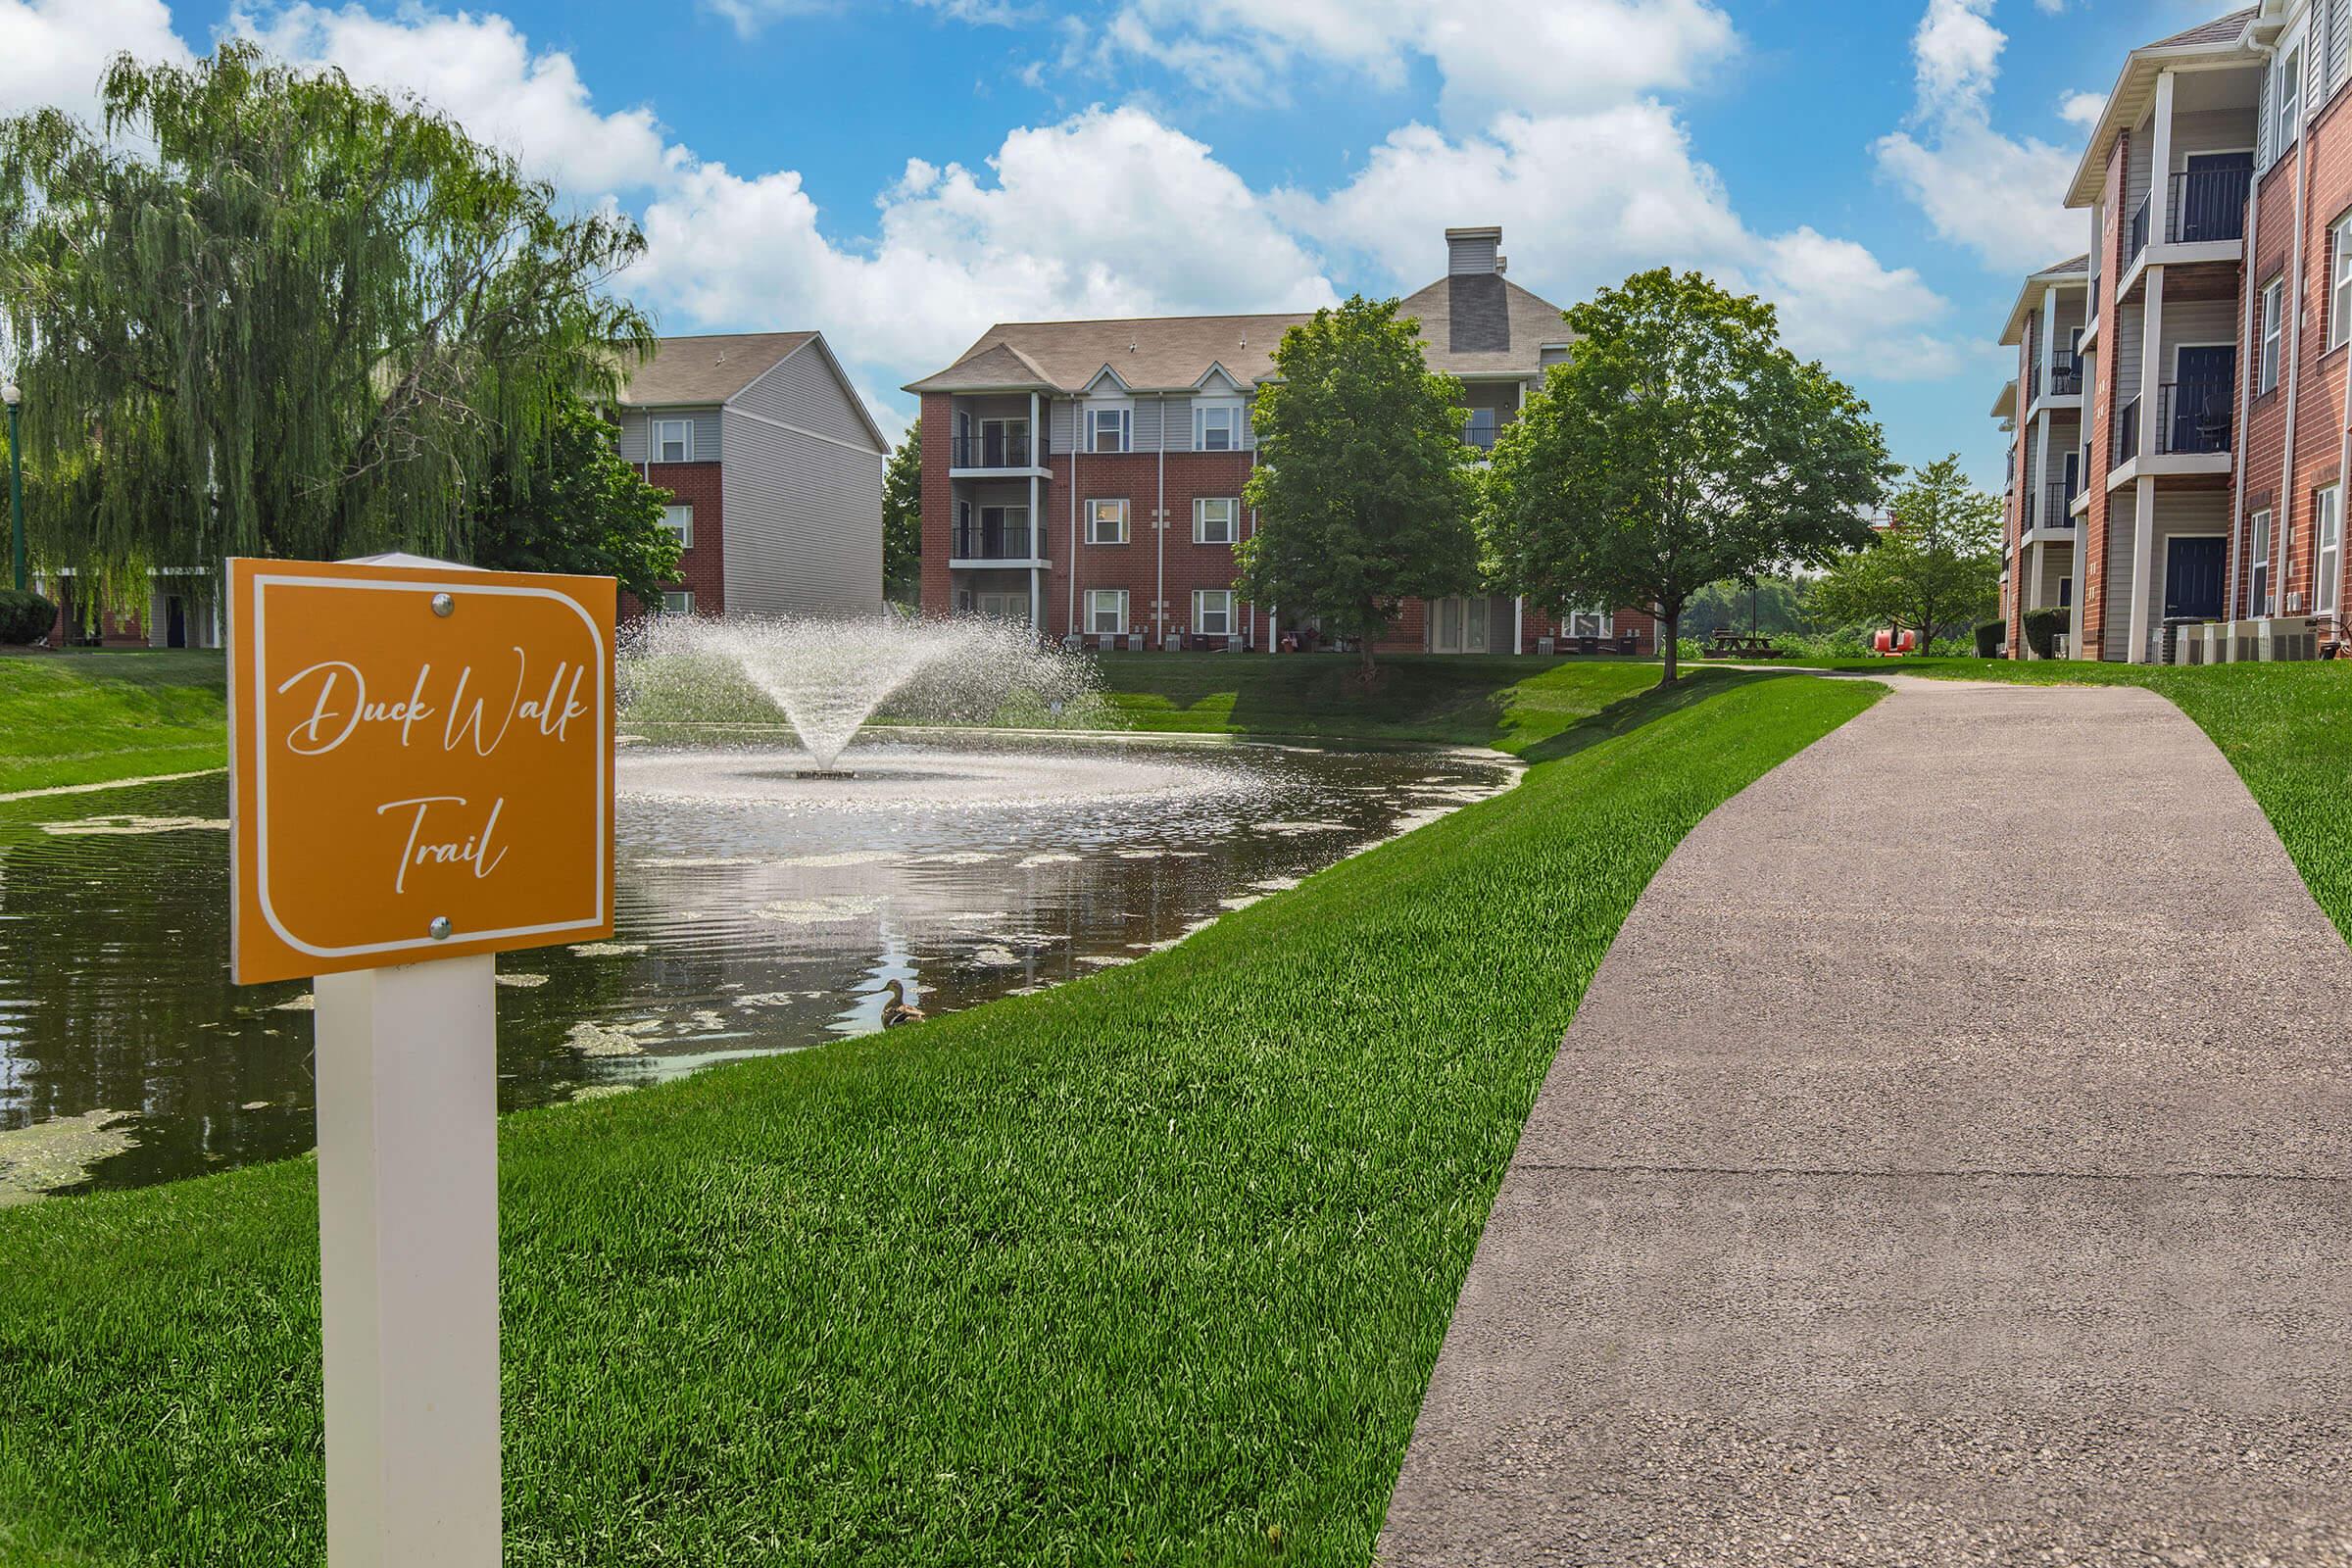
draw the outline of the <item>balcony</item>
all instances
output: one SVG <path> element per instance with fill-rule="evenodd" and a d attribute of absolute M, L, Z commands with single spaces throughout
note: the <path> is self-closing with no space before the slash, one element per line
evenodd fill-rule
<path fill-rule="evenodd" d="M 2082 388 L 2082 367 L 2080 358 L 2070 355 L 2053 365 L 2047 376 L 2047 395 L 2056 397 L 2081 395 Z M 2029 368 L 2029 410 L 2045 394 L 2043 368 L 2036 361 Z"/>
<path fill-rule="evenodd" d="M 2243 240 L 2252 174 L 2250 169 L 2202 170 L 2171 175 L 2168 191 L 2167 243 L 2185 244 Z"/>
<path fill-rule="evenodd" d="M 2132 215 L 2127 232 L 2123 266 L 2128 270 L 2146 249 L 2149 235 L 2150 212 L 2152 201 L 2152 195 L 2145 197 Z"/>
<path fill-rule="evenodd" d="M 1462 439 L 1466 444 L 1483 453 L 1491 453 L 1495 445 L 1503 422 L 1498 411 L 1488 409 L 1470 410 L 1464 423 Z"/>
<path fill-rule="evenodd" d="M 1026 564 L 1041 558 L 1033 554 L 1033 547 L 1043 543 L 1027 523 L 983 523 L 956 524 L 953 529 L 951 565 L 960 567 L 970 564 Z"/>
<path fill-rule="evenodd" d="M 2233 382 L 2218 378 L 2162 384 L 2159 389 L 2157 451 L 2162 454 L 2202 454 L 2229 453 L 2231 449 L 2232 398 Z"/>
<path fill-rule="evenodd" d="M 951 468 L 957 471 L 1026 471 L 1044 460 L 1045 442 L 1033 443 L 1028 431 L 1020 429 L 989 430 L 978 435 L 959 435 L 952 438 Z"/>
<path fill-rule="evenodd" d="M 2119 469 L 2135 459 L 2138 454 L 2141 405 L 2141 398 L 2135 395 L 2117 411 L 2115 425 L 2115 442 L 2112 463 Z"/>
<path fill-rule="evenodd" d="M 2045 484 L 2039 513 L 2031 519 L 2030 530 L 2036 532 L 2071 529 L 2077 526 L 2070 513 L 2076 491 L 2061 480 Z"/>

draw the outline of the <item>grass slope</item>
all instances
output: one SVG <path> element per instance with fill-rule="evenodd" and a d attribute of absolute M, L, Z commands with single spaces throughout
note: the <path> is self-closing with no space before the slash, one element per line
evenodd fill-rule
<path fill-rule="evenodd" d="M 2035 684 L 2137 685 L 2167 697 L 2203 729 L 2236 769 L 2278 833 L 2318 903 L 2348 940 L 2352 942 L 2352 666 L 2343 662 L 2245 663 L 2196 667 L 2155 666 L 2083 662 L 1939 659 L 1924 661 L 1839 661 L 1839 668 Z"/>
<path fill-rule="evenodd" d="M 1555 735 L 1609 704 L 1656 685 L 1657 662 L 1614 660 L 1540 661 L 1502 657 L 1398 656 L 1382 660 L 1378 685 L 1365 689 L 1353 655 L 1173 657 L 1162 654 L 1109 654 L 1098 659 L 1106 694 L 1121 719 L 1137 729 L 1164 732 L 1277 734 L 1422 741 L 1522 750 Z"/>
<path fill-rule="evenodd" d="M 217 652 L 67 652 L 0 653 L 0 793 L 225 766 L 223 660 Z"/>
<path fill-rule="evenodd" d="M 1634 900 L 1674 846 L 1713 807 L 1882 695 L 1875 685 L 1720 673 L 1551 734 L 1521 787 L 1339 865 L 1135 965 L 898 1033 L 722 1069 L 637 1094 L 506 1118 L 502 1132 L 508 1563 L 1365 1563 L 1461 1280 L 1518 1131 L 1581 994 Z M 314 1168 L 304 1161 L 0 1212 L 0 1561 L 243 1565 L 317 1560 L 321 1533 Z"/>

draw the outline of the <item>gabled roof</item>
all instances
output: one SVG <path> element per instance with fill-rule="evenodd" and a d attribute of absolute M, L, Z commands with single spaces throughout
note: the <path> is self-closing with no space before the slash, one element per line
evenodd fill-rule
<path fill-rule="evenodd" d="M 661 338 L 655 356 L 633 368 L 617 401 L 630 407 L 720 405 L 819 334 L 809 331 L 668 337 Z"/>
<path fill-rule="evenodd" d="M 1176 317 L 995 324 L 949 368 L 906 386 L 908 393 L 1034 390 L 1066 394 L 1083 391 L 1106 369 L 1130 392 L 1192 393 L 1214 368 L 1245 388 L 1273 377 L 1272 353 L 1287 328 L 1311 318 L 1305 312 L 1241 316 Z M 1418 318 L 1429 368 L 1457 375 L 1533 375 L 1541 368 L 1543 346 L 1571 340 L 1559 309 L 1496 273 L 1445 277 L 1403 300 L 1399 315 Z"/>
<path fill-rule="evenodd" d="M 2252 47 L 2251 29 L 2261 15 L 2261 6 L 2247 6 L 2135 50 L 2129 55 L 2082 156 L 2065 199 L 2068 207 L 2087 207 L 2099 200 L 2107 159 L 2117 137 L 2145 115 L 2153 96 L 2156 77 L 2168 65 L 2230 63 L 2239 56 L 2248 67 L 2258 64 L 2262 58 Z"/>
<path fill-rule="evenodd" d="M 2088 258 L 2086 254 L 2051 266 L 2029 275 L 2013 308 L 1999 341 L 2005 345 L 2014 346 L 2022 343 L 2025 319 L 2039 303 L 2043 294 L 2051 288 L 2088 286 Z"/>

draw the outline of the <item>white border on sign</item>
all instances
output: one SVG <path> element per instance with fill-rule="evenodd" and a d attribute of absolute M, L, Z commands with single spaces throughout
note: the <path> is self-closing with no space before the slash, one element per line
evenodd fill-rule
<path fill-rule="evenodd" d="M 445 950 L 460 943 L 544 935 L 600 927 L 606 922 L 607 874 L 612 852 L 606 787 L 611 765 L 608 720 L 608 651 L 602 629 L 574 598 L 551 589 L 422 578 L 377 579 L 256 573 L 253 580 L 252 623 L 254 679 L 256 872 L 258 905 L 275 935 L 288 946 L 313 957 L 335 957 L 415 950 Z M 303 941 L 287 929 L 274 910 L 270 894 L 270 840 L 268 803 L 270 743 L 265 723 L 268 690 L 265 632 L 264 589 L 272 585 L 552 599 L 571 610 L 588 628 L 596 651 L 598 777 L 596 792 L 598 872 L 595 878 L 595 912 L 592 918 L 482 931 L 454 930 L 439 940 L 427 934 L 414 939 L 341 947 L 320 947 Z"/>

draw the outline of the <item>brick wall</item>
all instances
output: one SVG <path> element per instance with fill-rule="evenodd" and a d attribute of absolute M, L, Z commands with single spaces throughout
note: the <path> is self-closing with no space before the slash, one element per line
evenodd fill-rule
<path fill-rule="evenodd" d="M 696 614 L 720 614 L 725 611 L 723 564 L 722 465 L 718 463 L 653 464 L 645 470 L 650 483 L 668 492 L 672 503 L 693 507 L 692 546 L 683 553 L 677 579 L 669 586 L 693 592 Z M 624 623 L 642 616 L 646 609 L 631 595 L 622 595 L 621 617 Z"/>

